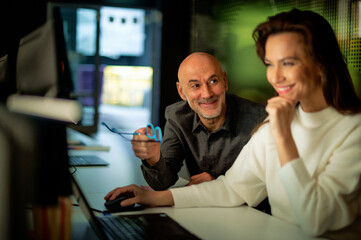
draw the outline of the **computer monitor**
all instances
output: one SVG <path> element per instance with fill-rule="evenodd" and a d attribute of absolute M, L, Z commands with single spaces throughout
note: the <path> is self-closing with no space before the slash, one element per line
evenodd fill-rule
<path fill-rule="evenodd" d="M 73 86 L 66 51 L 62 21 L 59 8 L 54 8 L 53 11 L 52 18 L 50 18 L 42 25 L 27 35 L 20 39 L 16 63 L 16 77 L 17 93 L 21 94 L 52 97 L 59 98 L 69 98 L 70 94 L 73 90 Z"/>
<path fill-rule="evenodd" d="M 68 160 L 66 134 L 66 127 L 64 122 L 23 114 L 11 112 L 4 105 L 0 104 L 0 216 L 0 239 L 25 239 L 28 237 L 25 211 L 28 206 L 55 206 L 58 202 L 59 197 L 64 196 L 69 196 L 72 194 L 70 177 L 68 166 Z"/>
<path fill-rule="evenodd" d="M 0 195 L 2 196 L 0 199 L 0 239 L 23 239 L 25 234 L 25 220 L 24 216 L 25 212 L 25 204 L 29 198 L 26 187 L 21 191 L 21 186 L 27 179 L 24 169 L 28 168 L 27 163 L 33 161 L 33 155 L 31 150 L 34 144 L 31 140 L 34 136 L 27 123 L 11 113 L 2 105 L 0 105 Z M 28 155 L 27 159 L 24 158 Z"/>

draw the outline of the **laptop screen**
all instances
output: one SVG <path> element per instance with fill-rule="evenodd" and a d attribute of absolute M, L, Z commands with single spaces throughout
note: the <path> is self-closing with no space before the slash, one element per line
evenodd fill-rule
<path fill-rule="evenodd" d="M 141 236 L 137 236 L 143 239 L 193 239 L 197 240 L 199 238 L 188 231 L 167 215 L 164 213 L 143 213 L 135 215 L 108 216 L 96 217 L 92 211 L 74 176 L 72 176 L 73 188 L 74 195 L 76 198 L 82 211 L 89 222 L 92 228 L 101 239 L 107 239 L 111 238 L 118 239 L 134 239 L 128 235 L 128 231 L 132 232 L 141 226 L 142 230 Z M 103 224 L 109 220 L 120 220 L 120 218 L 126 221 L 131 220 L 135 222 L 141 221 L 143 223 L 131 229 L 127 226 L 126 228 L 121 227 L 121 229 L 116 227 L 115 231 L 110 231 L 111 229 L 107 228 L 103 228 Z M 126 233 L 123 233 L 125 229 Z"/>
<path fill-rule="evenodd" d="M 99 237 L 102 237 L 102 239 L 106 239 L 107 237 L 98 220 L 92 211 L 89 205 L 74 176 L 72 174 L 71 176 L 73 192 L 73 193 L 83 213 L 92 227 L 93 229 Z"/>

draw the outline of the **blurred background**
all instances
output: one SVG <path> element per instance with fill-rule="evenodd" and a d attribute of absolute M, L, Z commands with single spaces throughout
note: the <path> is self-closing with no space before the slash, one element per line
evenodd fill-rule
<path fill-rule="evenodd" d="M 341 0 L 335 1 L 331 0 L 307 1 L 285 1 L 278 0 L 264 1 L 260 0 L 256 1 L 229 1 L 213 0 L 211 5 L 208 0 L 197 0 L 193 2 L 191 37 L 191 47 L 192 51 L 206 51 L 212 53 L 222 62 L 223 66 L 227 72 L 230 86 L 229 91 L 246 98 L 263 103 L 273 94 L 273 90 L 268 84 L 266 78 L 266 69 L 258 58 L 254 46 L 254 42 L 252 38 L 252 32 L 258 24 L 266 20 L 267 17 L 283 11 L 288 11 L 294 8 L 298 8 L 302 10 L 311 10 L 320 14 L 326 18 L 334 29 L 358 93 L 361 96 L 361 32 L 360 28 L 361 18 L 361 1 Z"/>
<path fill-rule="evenodd" d="M 60 6 L 63 23 L 63 28 L 73 87 L 72 97 L 78 99 L 82 105 L 83 117 L 80 123 L 73 127 L 81 132 L 91 135 L 104 128 L 100 124 L 103 120 L 113 127 L 134 131 L 150 122 L 163 127 L 165 122 L 164 111 L 166 106 L 180 100 L 176 90 L 177 72 L 179 64 L 190 52 L 203 51 L 213 54 L 220 60 L 229 79 L 229 92 L 262 103 L 275 94 L 266 79 L 265 68 L 256 55 L 252 33 L 253 29 L 270 15 L 296 8 L 318 12 L 330 22 L 337 36 L 355 85 L 356 90 L 361 96 L 361 17 L 361 1 L 353 0 L 189 0 L 176 1 L 156 0 L 119 0 L 57 1 L 35 0 L 2 3 L 0 56 L 8 56 L 8 74 L 0 74 L 1 101 L 5 101 L 7 96 L 16 91 L 13 72 L 16 61 L 16 49 L 21 38 L 38 27 L 48 19 L 52 8 Z"/>

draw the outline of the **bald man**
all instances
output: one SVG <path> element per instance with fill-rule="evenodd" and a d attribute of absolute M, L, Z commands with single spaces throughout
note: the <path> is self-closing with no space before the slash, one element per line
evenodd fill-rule
<path fill-rule="evenodd" d="M 166 122 L 164 130 L 163 143 L 132 141 L 133 150 L 136 156 L 142 159 L 142 172 L 149 185 L 156 190 L 164 190 L 175 184 L 178 179 L 178 174 L 184 162 L 191 177 L 188 185 L 195 184 L 214 179 L 223 174 L 230 168 L 243 147 L 249 140 L 252 129 L 265 118 L 266 114 L 263 105 L 227 93 L 228 89 L 228 84 L 226 75 L 217 59 L 208 53 L 197 52 L 189 55 L 179 66 L 177 88 L 179 95 L 183 100 L 167 107 L 165 113 Z M 146 135 L 136 135 L 133 140 L 146 140 Z M 136 132 L 145 133 L 145 128 L 140 128 Z"/>

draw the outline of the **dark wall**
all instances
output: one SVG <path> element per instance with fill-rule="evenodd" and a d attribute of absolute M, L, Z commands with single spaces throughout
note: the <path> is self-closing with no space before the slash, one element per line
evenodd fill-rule
<path fill-rule="evenodd" d="M 181 100 L 176 89 L 177 75 L 179 65 L 185 57 L 189 54 L 190 48 L 190 36 L 191 14 L 191 0 L 174 1 L 164 0 L 162 5 L 163 21 L 162 53 L 161 74 L 161 86 L 160 111 L 160 126 L 164 126 L 165 123 L 164 114 L 165 109 L 168 105 Z"/>
<path fill-rule="evenodd" d="M 2 75 L 0 79 L 0 103 L 5 102 L 8 96 L 16 91 L 15 76 L 15 63 L 19 39 L 29 33 L 45 21 L 45 1 L 39 0 L 30 1 L 9 1 L 0 3 L 0 57 L 8 54 L 8 61 L 6 65 L 8 68 L 6 78 Z"/>
<path fill-rule="evenodd" d="M 45 21 L 46 13 L 46 4 L 45 0 L 33 0 L 31 1 L 6 1 L 9 3 L 4 3 L 4 0 L 0 5 L 0 27 L 1 31 L 0 46 L 0 56 L 7 54 L 11 49 L 17 46 L 19 39 L 29 33 Z"/>

